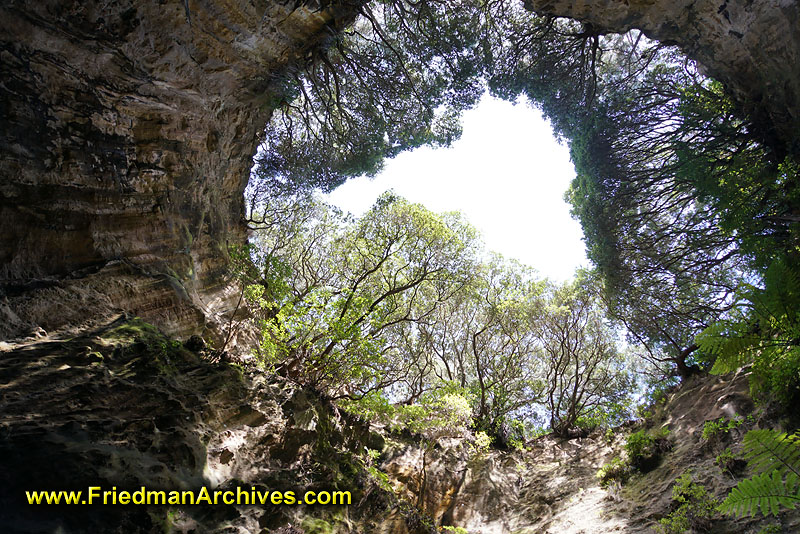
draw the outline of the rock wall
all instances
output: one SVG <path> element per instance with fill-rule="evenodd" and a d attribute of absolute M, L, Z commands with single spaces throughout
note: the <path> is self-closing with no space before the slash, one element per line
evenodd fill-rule
<path fill-rule="evenodd" d="M 342 415 L 314 393 L 299 389 L 286 381 L 226 363 L 215 363 L 180 346 L 143 321 L 120 318 L 68 341 L 35 341 L 8 348 L 0 344 L 0 478 L 0 525 L 4 534 L 55 532 L 71 533 L 193 533 L 333 534 L 321 526 L 337 523 L 341 532 L 384 532 L 427 533 L 413 512 L 401 510 L 388 493 L 370 479 L 363 462 L 365 447 L 383 449 L 383 439 L 364 423 Z M 144 486 L 151 491 L 236 491 L 294 491 L 298 499 L 308 491 L 352 491 L 351 506 L 205 505 L 168 506 L 164 505 L 29 505 L 25 491 L 56 490 L 87 492 L 89 485 L 134 492 Z"/>
<path fill-rule="evenodd" d="M 0 313 L 0 335 L 28 334 L 37 324 L 73 324 L 81 315 L 68 313 L 60 318 L 44 312 L 56 294 L 41 289 L 55 287 L 74 294 L 74 279 L 82 279 L 79 289 L 99 295 L 85 310 L 103 306 L 102 295 L 121 308 L 147 314 L 170 332 L 191 331 L 216 294 L 226 264 L 227 244 L 243 242 L 242 195 L 261 130 L 271 114 L 270 85 L 286 66 L 305 59 L 307 53 L 353 19 L 351 10 L 338 4 L 258 0 L 5 1 L 0 8 L 0 292 L 7 300 L 25 292 L 25 298 L 5 302 L 14 315 Z M 110 270 L 118 276 L 120 261 L 128 275 L 141 277 L 132 291 L 116 290 L 95 273 Z M 173 285 L 178 293 L 152 308 L 136 294 Z"/>
<path fill-rule="evenodd" d="M 676 44 L 690 57 L 699 62 L 709 75 L 724 83 L 746 110 L 754 116 L 763 136 L 780 150 L 800 150 L 800 55 L 800 4 L 794 0 L 524 0 L 526 7 L 540 13 L 568 17 L 590 23 L 601 29 L 622 32 L 635 28 L 642 30 L 648 37 L 667 43 Z"/>
<path fill-rule="evenodd" d="M 652 533 L 654 524 L 672 510 L 671 489 L 676 478 L 687 470 L 716 497 L 722 497 L 745 473 L 732 474 L 720 468 L 714 457 L 728 446 L 740 457 L 742 435 L 752 426 L 774 427 L 776 420 L 767 410 L 753 410 L 746 377 L 695 377 L 657 406 L 648 420 L 615 431 L 610 439 L 602 431 L 570 442 L 545 436 L 527 443 L 525 451 L 478 450 L 472 439 L 452 438 L 428 442 L 408 433 L 391 433 L 341 412 L 319 395 L 256 369 L 209 361 L 207 354 L 189 351 L 142 321 L 119 318 L 70 340 L 32 340 L 12 346 L 0 342 L 0 503 L 0 522 L 4 533 L 143 533 L 147 532 L 297 534 L 434 534 L 439 526 L 464 527 L 469 533 L 510 534 Z M 234 491 L 238 487 L 262 491 L 351 491 L 350 507 L 246 505 L 39 506 L 26 504 L 25 491 L 44 490 L 86 491 L 91 486 L 134 492 L 144 485 L 150 490 Z M 595 474 L 602 465 L 623 452 L 626 436 L 638 428 L 669 428 L 672 447 L 651 471 L 634 475 L 621 487 L 602 489 Z M 798 532 L 800 510 L 783 512 L 779 517 L 733 519 L 717 516 L 709 533 L 754 533 L 777 523 L 780 532 Z M 712 442 L 702 438 L 705 421 L 751 415 L 742 426 Z"/>
<path fill-rule="evenodd" d="M 435 446 L 424 449 L 416 445 L 388 439 L 381 468 L 387 473 L 396 492 L 417 505 L 439 525 L 451 525 L 486 534 L 608 534 L 619 532 L 634 534 L 652 534 L 659 520 L 675 509 L 671 496 L 675 479 L 687 472 L 714 497 L 722 499 L 746 472 L 730 473 L 715 462 L 716 456 L 728 447 L 740 458 L 742 437 L 750 427 L 775 427 L 774 415 L 763 409 L 754 410 L 746 376 L 724 376 L 697 376 L 667 396 L 665 401 L 654 407 L 650 418 L 614 430 L 610 435 L 596 432 L 587 437 L 567 441 L 546 436 L 528 442 L 524 451 L 477 451 L 464 440 L 443 440 Z M 626 436 L 637 430 L 654 432 L 662 428 L 669 429 L 670 450 L 663 453 L 650 471 L 634 473 L 624 484 L 602 488 L 595 473 L 614 457 L 625 457 Z M 739 533 L 755 534 L 770 525 L 778 532 L 797 532 L 800 527 L 800 512 L 785 511 L 775 518 L 762 516 L 738 518 L 715 515 L 707 532 L 716 534 Z M 702 439 L 704 423 L 721 417 L 745 419 L 749 414 L 749 419 L 734 431 L 712 440 Z"/>

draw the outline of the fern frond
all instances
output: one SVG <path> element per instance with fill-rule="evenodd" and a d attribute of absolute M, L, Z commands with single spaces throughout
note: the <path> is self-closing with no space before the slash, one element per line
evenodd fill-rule
<path fill-rule="evenodd" d="M 741 517 L 746 514 L 754 517 L 759 510 L 764 516 L 769 514 L 776 515 L 783 508 L 794 509 L 800 502 L 800 477 L 791 472 L 784 479 L 779 471 L 775 470 L 742 481 L 734 487 L 728 496 L 718 507 L 721 512 Z"/>
<path fill-rule="evenodd" d="M 792 472 L 795 476 L 800 477 L 800 434 L 790 435 L 767 429 L 752 430 L 745 435 L 743 447 L 744 458 L 748 460 L 750 468 L 757 473 L 777 471 L 781 476 L 788 472 Z"/>
<path fill-rule="evenodd" d="M 722 374 L 733 371 L 748 364 L 752 363 L 754 351 L 760 347 L 764 340 L 754 332 L 751 319 L 747 317 L 741 316 L 712 323 L 696 337 L 696 342 L 703 351 L 715 357 L 715 363 L 711 374 Z"/>

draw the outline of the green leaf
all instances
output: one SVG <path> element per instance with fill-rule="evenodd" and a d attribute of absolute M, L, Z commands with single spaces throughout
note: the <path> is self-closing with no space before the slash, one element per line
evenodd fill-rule
<path fill-rule="evenodd" d="M 741 481 L 731 492 L 719 507 L 720 512 L 741 517 L 745 515 L 755 516 L 759 509 L 762 515 L 776 515 L 783 508 L 794 509 L 800 501 L 800 481 L 795 473 L 789 473 L 784 480 L 779 471 L 775 470 Z"/>
<path fill-rule="evenodd" d="M 748 461 L 750 468 L 759 473 L 776 471 L 782 475 L 788 472 L 792 472 L 800 477 L 800 435 L 789 435 L 766 429 L 748 431 L 744 438 L 744 456 Z"/>
<path fill-rule="evenodd" d="M 800 437 L 766 429 L 748 431 L 744 439 L 744 457 L 748 460 L 750 468 L 760 474 L 740 482 L 730 493 L 720 506 L 720 511 L 727 514 L 740 516 L 747 515 L 754 516 L 759 511 L 764 515 L 776 515 L 782 509 L 794 509 L 800 501 Z"/>

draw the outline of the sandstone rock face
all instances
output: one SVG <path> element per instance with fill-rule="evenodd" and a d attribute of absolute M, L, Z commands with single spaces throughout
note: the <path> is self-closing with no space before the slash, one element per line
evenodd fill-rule
<path fill-rule="evenodd" d="M 26 300 L 6 302 L 16 316 L 5 315 L 1 335 L 22 334 L 41 322 L 69 324 L 75 317 L 54 318 L 38 311 L 54 294 L 35 295 L 44 286 L 70 290 L 73 278 L 122 307 L 140 313 L 142 304 L 97 279 L 96 273 L 120 262 L 140 278 L 133 294 L 168 283 L 180 289 L 174 301 L 150 316 L 171 332 L 190 330 L 198 315 L 189 309 L 206 310 L 226 265 L 227 243 L 243 242 L 241 197 L 261 131 L 270 114 L 270 85 L 283 68 L 298 60 L 353 18 L 351 11 L 342 7 L 259 0 L 52 1 L 5 1 L 0 9 L 0 278 L 7 299 L 26 292 Z"/>
<path fill-rule="evenodd" d="M 746 377 L 697 377 L 673 393 L 648 425 L 669 427 L 672 447 L 652 471 L 632 477 L 622 488 L 602 489 L 594 473 L 608 460 L 623 453 L 626 435 L 637 428 L 618 429 L 609 441 L 600 431 L 586 438 L 567 441 L 545 437 L 529 442 L 525 451 L 476 450 L 468 439 L 448 438 L 431 444 L 412 435 L 387 433 L 338 410 L 314 392 L 298 388 L 286 380 L 225 363 L 215 363 L 180 346 L 143 321 L 120 318 L 73 339 L 29 341 L 13 346 L 0 343 L 0 475 L 0 521 L 5 533 L 69 532 L 74 533 L 118 532 L 127 534 L 147 532 L 297 534 L 433 534 L 437 525 L 460 526 L 470 532 L 498 534 L 583 533 L 610 534 L 620 532 L 646 534 L 671 509 L 671 488 L 676 478 L 687 470 L 714 495 L 721 498 L 737 481 L 715 463 L 715 456 L 728 446 L 740 455 L 741 437 L 750 425 L 770 426 L 767 413 L 753 412 Z M 86 491 L 91 485 L 121 491 L 152 490 L 235 491 L 237 487 L 262 491 L 351 491 L 349 507 L 318 506 L 228 505 L 54 506 L 26 504 L 25 491 L 44 490 Z M 800 511 L 783 512 L 779 518 L 718 518 L 713 532 L 755 532 L 778 520 L 783 532 L 798 532 Z M 753 413 L 756 418 L 712 443 L 702 438 L 704 421 Z"/>
<path fill-rule="evenodd" d="M 634 28 L 642 30 L 648 37 L 677 45 L 706 69 L 707 73 L 725 84 L 749 112 L 756 116 L 765 136 L 777 145 L 796 150 L 800 148 L 800 64 L 800 4 L 794 0 L 524 0 L 527 7 L 537 12 L 572 18 L 593 24 L 599 28 L 621 32 Z"/>

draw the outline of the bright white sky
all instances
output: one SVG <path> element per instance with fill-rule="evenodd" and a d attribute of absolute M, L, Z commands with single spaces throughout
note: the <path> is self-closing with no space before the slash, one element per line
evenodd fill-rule
<path fill-rule="evenodd" d="M 356 215 L 364 213 L 384 191 L 391 189 L 408 200 L 422 204 L 434 212 L 461 211 L 483 235 L 487 248 L 532 266 L 544 276 L 561 281 L 570 279 L 578 266 L 589 266 L 579 223 L 572 219 L 563 196 L 575 174 L 566 146 L 558 144 L 549 125 L 537 110 L 523 103 L 516 105 L 485 95 L 478 106 L 464 114 L 462 138 L 447 149 L 421 148 L 398 156 L 386 163 L 383 172 L 372 179 L 363 177 L 350 180 L 328 195 L 328 201 Z"/>

